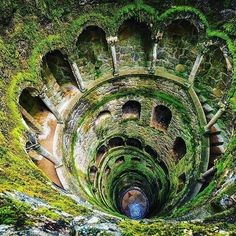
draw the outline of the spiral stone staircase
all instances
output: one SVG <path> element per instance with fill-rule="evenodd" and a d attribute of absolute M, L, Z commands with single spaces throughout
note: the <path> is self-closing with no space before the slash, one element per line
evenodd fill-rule
<path fill-rule="evenodd" d="M 215 18 L 220 10 L 217 6 L 212 6 L 212 15 L 208 18 L 204 15 L 205 5 L 200 6 L 164 3 L 159 5 L 153 1 L 140 1 L 115 3 L 111 1 L 70 3 L 71 12 L 61 16 L 53 16 L 51 21 L 34 14 L 52 9 L 58 14 L 66 6 L 43 5 L 44 0 L 29 4 L 25 17 L 21 8 L 11 24 L 12 32 L 4 31 L 2 46 L 3 58 L 8 58 L 15 42 L 19 57 L 16 66 L 9 59 L 4 67 L 7 78 L 1 84 L 3 106 L 1 116 L 0 152 L 2 156 L 0 176 L 3 180 L 0 199 L 2 205 L 0 234 L 6 235 L 20 233 L 31 235 L 111 235 L 211 235 L 217 233 L 224 235 L 235 232 L 236 211 L 235 166 L 235 113 L 235 79 L 234 74 L 235 48 L 232 43 L 236 36 L 213 28 Z M 36 34 L 31 27 L 37 23 Z M 16 41 L 22 33 L 22 41 Z"/>

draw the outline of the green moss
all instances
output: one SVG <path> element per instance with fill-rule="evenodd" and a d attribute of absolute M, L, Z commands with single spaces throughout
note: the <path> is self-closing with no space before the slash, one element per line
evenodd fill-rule
<path fill-rule="evenodd" d="M 74 41 L 78 38 L 79 35 L 82 31 L 84 27 L 84 26 L 91 25 L 98 25 L 108 34 L 110 33 L 109 29 L 111 29 L 113 25 L 109 18 L 98 13 L 92 13 L 88 14 L 85 14 L 74 21 L 68 29 L 66 38 L 67 46 L 72 50 L 73 50 L 75 45 Z M 107 26 L 109 25 L 110 27 Z"/>
<path fill-rule="evenodd" d="M 146 5 L 139 1 L 136 1 L 136 3 L 127 5 L 119 10 L 115 15 L 115 21 L 118 25 L 125 20 L 133 17 L 137 17 L 138 19 L 147 23 L 154 22 L 158 13 L 159 12 L 155 9 L 147 5 Z"/>
<path fill-rule="evenodd" d="M 30 205 L 20 202 L 8 197 L 2 198 L 4 197 L 0 197 L 0 224 L 9 224 L 14 225 L 17 227 L 19 227 L 27 225 L 32 225 L 32 221 L 29 216 L 29 214 L 32 214 L 33 210 L 30 206 Z"/>
<path fill-rule="evenodd" d="M 4 154 L 0 161 L 0 166 L 4 166 L 4 169 L 0 169 L 0 177 L 1 179 L 0 192 L 12 191 L 14 189 L 23 192 L 28 195 L 32 197 L 36 197 L 40 198 L 44 200 L 53 207 L 55 207 L 70 214 L 75 215 L 81 215 L 88 214 L 90 211 L 86 208 L 82 206 L 77 204 L 74 200 L 69 197 L 61 195 L 49 185 L 49 181 L 46 177 L 33 163 L 28 161 L 28 156 L 23 155 L 19 158 L 10 153 L 6 150 L 3 149 L 2 152 Z"/>
<path fill-rule="evenodd" d="M 122 230 L 123 235 L 126 236 L 130 236 L 135 235 L 139 236 L 154 235 L 156 236 L 161 235 L 179 236 L 190 235 L 225 235 L 218 232 L 221 230 L 224 230 L 229 232 L 233 235 L 236 231 L 235 226 L 230 224 L 219 224 L 221 223 L 209 225 L 211 224 L 198 223 L 192 224 L 194 223 L 189 223 L 185 222 L 179 223 L 180 222 L 173 223 L 162 221 L 157 221 L 150 223 L 145 223 L 136 221 L 126 220 L 127 221 L 122 221 L 119 226 Z"/>
<path fill-rule="evenodd" d="M 233 21 L 227 23 L 223 25 L 224 30 L 229 34 L 231 34 L 236 35 L 236 31 L 234 25 L 235 27 L 235 20 L 231 20 Z"/>
<path fill-rule="evenodd" d="M 233 59 L 233 64 L 235 67 L 236 63 L 236 52 L 233 41 L 230 38 L 226 33 L 219 31 L 214 31 L 210 29 L 207 29 L 207 33 L 208 37 L 215 37 L 223 39 L 226 43 L 229 50 Z M 236 73 L 234 73 L 233 80 L 231 87 L 227 94 L 228 95 L 228 99 L 231 101 L 230 99 L 234 96 L 235 96 L 236 86 L 235 87 L 236 79 Z"/>
<path fill-rule="evenodd" d="M 206 217 L 206 219 L 204 219 L 204 222 L 218 222 L 222 221 L 225 222 L 230 221 L 234 217 L 231 217 L 236 215 L 236 208 L 231 208 L 231 209 L 223 211 L 223 212 L 218 213 L 214 214 L 211 216 Z"/>
<path fill-rule="evenodd" d="M 216 182 L 214 181 L 212 181 L 207 187 L 194 198 L 183 206 L 183 207 L 176 209 L 172 215 L 172 217 L 177 217 L 182 216 L 188 212 L 189 212 L 194 209 L 195 209 L 199 206 L 200 206 L 204 203 L 206 203 L 212 194 L 212 193 L 216 186 Z"/>
<path fill-rule="evenodd" d="M 75 56 L 73 51 L 77 37 L 86 26 L 90 24 L 97 25 L 103 28 L 107 36 L 113 35 L 117 35 L 117 25 L 121 24 L 126 18 L 135 17 L 142 21 L 149 23 L 158 23 L 163 22 L 179 13 L 191 12 L 199 17 L 200 21 L 208 28 L 207 35 L 209 38 L 214 37 L 224 40 L 227 44 L 234 61 L 234 67 L 236 62 L 235 46 L 230 37 L 225 33 L 234 34 L 233 22 L 226 23 L 223 27 L 226 32 L 214 31 L 211 28 L 205 16 L 196 8 L 184 6 L 174 7 L 166 11 L 158 17 L 158 11 L 139 0 L 120 9 L 115 5 L 113 12 L 108 11 L 109 7 L 105 6 L 102 14 L 99 7 L 88 7 L 88 13 L 81 12 L 82 16 L 76 19 L 78 12 L 74 1 L 70 2 L 68 7 L 65 3 L 57 5 L 55 1 L 36 1 L 40 3 L 37 9 L 30 0 L 26 5 L 22 6 L 22 2 L 12 1 L 4 1 L 0 3 L 1 18 L 12 18 L 11 25 L 7 31 L 3 30 L 0 42 L 0 47 L 1 61 L 0 66 L 1 72 L 7 75 L 7 79 L 1 77 L 1 94 L 7 100 L 1 101 L 4 106 L 0 113 L 0 121 L 8 125 L 2 125 L 4 129 L 4 133 L 0 132 L 0 165 L 1 163 L 0 174 L 1 181 L 0 192 L 11 191 L 14 189 L 24 192 L 31 196 L 41 198 L 50 203 L 51 205 L 75 215 L 89 213 L 86 209 L 75 202 L 68 197 L 62 196 L 49 185 L 49 181 L 43 173 L 32 163 L 24 152 L 22 148 L 21 140 L 23 136 L 24 127 L 21 121 L 22 118 L 17 107 L 17 98 L 25 82 L 29 82 L 32 86 L 40 86 L 42 80 L 40 71 L 41 67 L 42 57 L 49 51 L 56 49 L 64 49 L 69 53 L 71 57 Z M 25 224 L 32 224 L 27 214 L 32 212 L 29 206 L 8 199 L 6 200 L 1 200 L 4 205 L 1 209 L 0 218 L 3 223 L 20 225 Z M 230 152 L 225 155 L 226 159 L 220 161 L 217 165 L 217 176 L 221 181 L 224 168 L 232 168 L 234 164 L 232 160 L 235 155 L 232 150 L 236 147 L 235 137 L 229 146 Z M 155 96 L 181 109 L 185 117 L 184 108 L 180 103 L 171 97 L 157 92 Z M 202 193 L 198 197 L 183 210 L 179 210 L 181 214 L 200 205 L 205 201 Z M 234 81 L 228 94 L 232 107 L 236 112 L 235 87 L 236 76 L 234 74 Z M 54 25 L 51 32 L 46 30 L 43 25 L 48 19 L 52 20 Z M 56 219 L 58 216 L 44 209 L 40 209 L 39 213 L 45 214 Z M 23 41 L 26 45 L 26 55 L 22 54 L 18 43 Z M 213 184 L 202 192 L 208 197 L 214 188 Z M 68 16 L 67 23 L 60 21 L 66 14 Z M 72 5 L 75 9 L 75 13 L 69 14 Z M 95 109 L 103 103 L 98 104 L 94 103 Z M 230 188 L 229 193 L 236 190 L 234 188 Z M 107 101 L 112 98 L 107 98 L 103 102 Z M 37 17 L 34 13 L 38 10 Z M 17 220 L 16 214 L 20 215 Z"/>
<path fill-rule="evenodd" d="M 171 17 L 172 17 L 176 14 L 181 13 L 192 13 L 199 17 L 200 20 L 208 29 L 209 25 L 209 24 L 205 16 L 201 11 L 196 8 L 188 6 L 176 6 L 169 9 L 160 15 L 159 20 L 162 21 L 166 20 Z"/>

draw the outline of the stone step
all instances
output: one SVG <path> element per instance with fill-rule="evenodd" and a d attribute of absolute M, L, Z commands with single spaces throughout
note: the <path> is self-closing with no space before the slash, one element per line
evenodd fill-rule
<path fill-rule="evenodd" d="M 210 129 L 210 134 L 213 135 L 220 134 L 221 132 L 221 130 L 217 123 L 213 125 Z"/>
<path fill-rule="evenodd" d="M 214 114 L 212 113 L 210 113 L 206 115 L 206 118 L 208 122 L 213 118 Z"/>
<path fill-rule="evenodd" d="M 204 96 L 200 95 L 199 98 L 200 101 L 202 105 L 206 103 L 207 101 L 207 100 Z"/>
<path fill-rule="evenodd" d="M 213 112 L 213 108 L 208 104 L 204 104 L 203 107 L 205 114 L 208 114 Z"/>
<path fill-rule="evenodd" d="M 210 148 L 210 156 L 213 157 L 218 156 L 224 153 L 225 151 L 224 146 L 222 145 L 218 146 L 214 146 Z"/>
<path fill-rule="evenodd" d="M 199 89 L 195 88 L 194 87 L 195 92 L 199 95 L 201 92 Z"/>
<path fill-rule="evenodd" d="M 214 135 L 211 135 L 210 140 L 210 145 L 213 146 L 218 146 L 223 144 L 224 143 L 224 139 L 223 139 L 222 135 L 216 135 L 218 134 Z"/>

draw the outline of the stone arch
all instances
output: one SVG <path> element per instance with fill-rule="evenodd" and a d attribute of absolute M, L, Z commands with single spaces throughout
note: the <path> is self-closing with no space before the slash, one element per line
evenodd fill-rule
<path fill-rule="evenodd" d="M 145 23 L 137 21 L 135 18 L 129 18 L 125 20 L 119 28 L 118 33 L 117 53 L 118 57 L 119 65 L 120 68 L 135 67 L 147 67 L 150 61 L 150 55 L 152 48 L 152 44 L 151 37 L 152 39 L 152 34 L 149 28 Z"/>
<path fill-rule="evenodd" d="M 179 176 L 178 177 L 179 183 L 178 187 L 177 192 L 178 193 L 182 191 L 186 183 L 186 175 L 187 174 L 183 173 Z"/>
<path fill-rule="evenodd" d="M 199 33 L 202 33 L 208 28 L 209 24 L 206 18 L 199 10 L 195 8 L 191 8 L 191 9 L 187 7 L 184 9 L 180 7 L 176 6 L 178 7 L 172 8 L 167 10 L 159 16 L 160 28 L 162 29 L 176 20 L 184 20 L 188 21 L 195 26 Z"/>
<path fill-rule="evenodd" d="M 154 150 L 151 146 L 147 145 L 146 144 L 144 151 L 145 149 L 146 154 L 147 152 L 155 161 L 158 157 L 158 155 L 155 149 Z"/>
<path fill-rule="evenodd" d="M 101 29 L 105 32 L 106 36 L 110 34 L 112 24 L 110 18 L 104 16 L 99 14 L 93 15 L 95 14 L 88 14 L 88 15 L 81 17 L 80 17 L 73 22 L 68 30 L 67 34 L 70 36 L 69 41 L 69 42 L 72 46 L 73 49 L 75 45 L 78 39 L 78 38 L 85 28 L 89 27 L 90 26 L 95 26 Z"/>
<path fill-rule="evenodd" d="M 34 79 L 36 83 L 37 82 L 36 79 L 40 78 L 41 81 L 39 82 L 42 82 L 41 73 L 40 73 L 42 66 L 42 55 L 46 55 L 49 51 L 58 50 L 62 51 L 63 53 L 66 52 L 67 52 L 64 42 L 61 36 L 57 35 L 51 35 L 44 39 L 37 44 L 33 50 L 32 54 L 29 60 L 30 62 L 30 72 L 33 77 L 33 81 Z"/>
<path fill-rule="evenodd" d="M 58 85 L 61 87 L 65 84 L 70 83 L 76 85 L 76 82 L 70 65 L 68 56 L 58 49 L 54 49 L 56 50 L 50 51 L 46 54 L 45 55 L 42 60 L 42 75 L 46 82 L 49 83 L 51 79 L 52 81 L 52 76 L 54 77 Z"/>
<path fill-rule="evenodd" d="M 147 25 L 150 29 L 151 31 L 151 26 L 155 25 L 159 22 L 157 22 L 157 17 L 155 17 L 157 14 L 156 10 L 150 6 L 144 4 L 134 7 L 133 3 L 120 9 L 115 15 L 114 18 L 116 22 L 116 28 L 117 34 L 120 27 L 124 22 L 130 18 L 134 18 Z"/>
<path fill-rule="evenodd" d="M 141 104 L 137 101 L 131 100 L 129 101 L 127 101 L 122 107 L 122 115 L 124 119 L 132 118 L 133 119 L 140 119 L 141 108 Z"/>
<path fill-rule="evenodd" d="M 119 165 L 124 163 L 125 161 L 125 160 L 124 156 L 122 156 L 118 157 L 115 161 L 115 164 Z"/>
<path fill-rule="evenodd" d="M 190 21 L 185 19 L 176 19 L 166 24 L 165 25 L 165 30 L 164 28 L 165 33 L 163 34 L 169 33 L 169 36 L 171 36 L 176 39 L 177 38 L 182 37 L 187 38 L 192 36 L 193 34 L 194 38 L 194 42 L 191 43 L 195 43 L 197 42 L 197 38 L 194 37 L 198 37 L 198 30 L 196 26 Z"/>
<path fill-rule="evenodd" d="M 161 41 L 161 47 L 163 51 L 160 53 L 158 53 L 158 59 L 157 63 L 162 66 L 167 68 L 172 71 L 173 71 L 179 76 L 184 77 L 188 77 L 189 73 L 190 73 L 197 56 L 198 55 L 197 46 L 199 35 L 198 29 L 189 20 L 183 19 L 176 19 L 169 22 L 163 26 L 163 37 Z"/>
<path fill-rule="evenodd" d="M 95 177 L 98 170 L 96 166 L 94 165 L 90 167 L 89 172 L 89 179 L 92 184 L 94 183 Z"/>
<path fill-rule="evenodd" d="M 29 88 L 24 88 L 21 92 L 18 103 L 20 111 L 24 120 L 28 126 L 32 128 L 36 133 L 43 133 L 42 120 L 41 116 L 42 116 L 44 112 L 49 112 L 48 108 L 46 106 L 41 99 L 37 96 L 32 96 L 32 93 L 36 93 L 36 95 L 38 91 L 36 89 L 27 87 Z"/>
<path fill-rule="evenodd" d="M 115 137 L 111 138 L 108 142 L 108 147 L 111 148 L 122 146 L 124 145 L 124 142 L 122 138 L 120 137 Z"/>
<path fill-rule="evenodd" d="M 167 107 L 163 105 L 158 105 L 153 109 L 152 122 L 153 126 L 157 128 L 161 128 L 162 129 L 167 130 L 167 127 L 168 128 L 172 118 L 172 114 L 171 110 Z"/>
<path fill-rule="evenodd" d="M 103 145 L 99 147 L 96 154 L 96 164 L 99 165 L 99 162 L 100 164 L 102 158 L 108 150 L 106 146 L 104 145 Z"/>
<path fill-rule="evenodd" d="M 185 155 L 187 151 L 187 149 L 185 141 L 184 142 L 183 138 L 179 137 L 177 137 L 174 142 L 173 147 L 173 152 L 175 159 L 176 163 L 178 163 Z"/>
<path fill-rule="evenodd" d="M 194 83 L 197 88 L 202 90 L 207 95 L 211 95 L 211 99 L 214 99 L 216 105 L 220 101 L 223 95 L 227 92 L 230 87 L 232 80 L 232 70 L 231 65 L 230 58 L 226 56 L 226 52 L 223 51 L 223 45 L 218 42 L 214 40 L 213 44 L 208 46 L 205 53 L 204 53 L 202 62 L 199 67 L 196 76 Z M 214 88 L 210 91 L 206 91 L 206 87 L 209 87 Z"/>
<path fill-rule="evenodd" d="M 166 163 L 164 161 L 160 161 L 159 164 L 159 165 L 167 176 L 169 175 L 169 170 Z"/>
<path fill-rule="evenodd" d="M 105 111 L 101 111 L 98 115 L 95 120 L 95 126 L 99 125 L 100 123 L 111 117 L 111 112 L 108 110 L 103 110 Z"/>
<path fill-rule="evenodd" d="M 141 149 L 142 149 L 142 145 L 141 141 L 135 138 L 128 138 L 126 141 L 126 145 L 135 147 Z"/>
<path fill-rule="evenodd" d="M 103 29 L 95 25 L 90 25 L 83 29 L 83 30 L 77 39 L 76 46 L 77 57 L 76 60 L 78 67 L 79 65 L 81 75 L 84 81 L 93 80 L 99 77 L 104 73 L 112 70 L 112 62 L 107 41 L 106 34 Z"/>

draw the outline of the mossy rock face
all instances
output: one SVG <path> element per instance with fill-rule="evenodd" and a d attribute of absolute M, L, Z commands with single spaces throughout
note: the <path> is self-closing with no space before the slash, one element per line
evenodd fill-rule
<path fill-rule="evenodd" d="M 114 1 L 66 1 L 29 0 L 26 5 L 21 1 L 4 1 L 0 3 L 0 171 L 0 225 L 0 234 L 29 234 L 39 235 L 46 231 L 51 234 L 80 235 L 235 235 L 236 174 L 235 149 L 236 144 L 235 123 L 236 100 L 235 95 L 236 34 L 235 29 L 236 18 L 234 1 L 173 1 L 156 0 Z M 127 210 L 134 200 L 147 199 L 149 210 L 144 219 L 129 220 Z M 207 131 L 206 124 L 220 114 L 214 125 Z"/>

